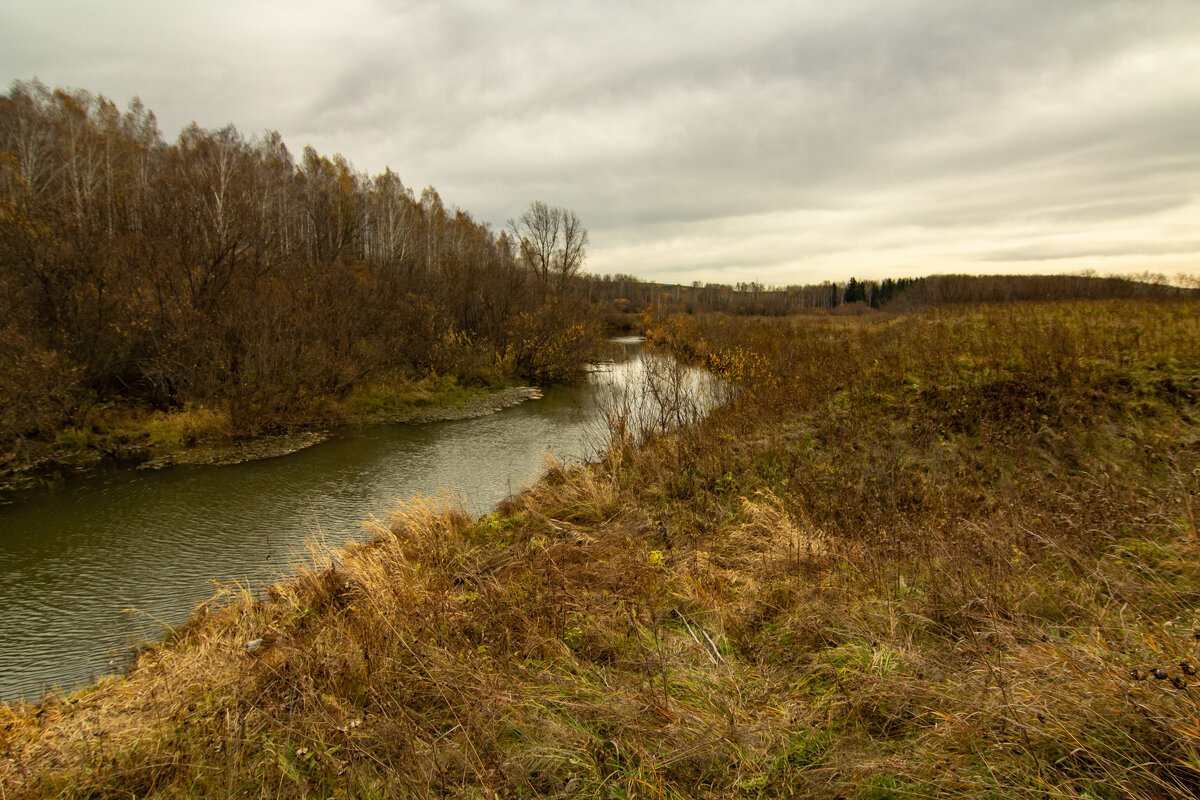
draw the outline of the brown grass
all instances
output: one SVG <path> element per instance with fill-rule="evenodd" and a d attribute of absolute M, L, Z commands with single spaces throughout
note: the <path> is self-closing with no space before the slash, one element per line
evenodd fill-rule
<path fill-rule="evenodd" d="M 1194 303 L 1111 302 L 945 309 L 920 315 L 764 321 L 702 318 L 690 353 L 742 387 L 737 400 L 696 425 L 615 447 L 603 463 L 584 469 L 555 468 L 539 486 L 479 520 L 422 500 L 410 502 L 371 538 L 263 594 L 235 589 L 203 608 L 175 638 L 145 652 L 135 671 L 72 695 L 0 711 L 0 782 L 6 796 L 565 797 L 1192 797 L 1200 784 L 1200 632 L 1200 556 L 1195 517 L 1200 478 L 1200 306 Z"/>

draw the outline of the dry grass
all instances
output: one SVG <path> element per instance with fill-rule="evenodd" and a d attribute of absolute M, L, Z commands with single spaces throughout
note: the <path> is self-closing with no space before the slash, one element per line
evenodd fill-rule
<path fill-rule="evenodd" d="M 215 600 L 172 639 L 145 652 L 133 674 L 33 706 L 5 708 L 0 723 L 0 785 L 9 796 L 560 797 L 1193 797 L 1200 786 L 1200 559 L 1195 496 L 1200 487 L 1200 308 L 1194 303 L 1115 302 L 949 309 L 920 315 L 761 321 L 703 318 L 692 353 L 741 386 L 737 401 L 698 425 L 617 445 L 603 463 L 587 469 L 554 468 L 541 485 L 480 520 L 428 502 L 411 502 L 371 538 L 257 597 L 242 589 Z"/>

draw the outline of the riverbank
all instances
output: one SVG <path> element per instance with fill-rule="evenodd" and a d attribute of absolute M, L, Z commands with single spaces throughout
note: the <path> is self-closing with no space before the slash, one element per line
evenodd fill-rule
<path fill-rule="evenodd" d="M 1200 784 L 1199 618 L 1200 552 L 1200 303 L 1121 302 L 976 307 L 845 319 L 701 319 L 695 348 L 721 376 L 742 386 L 738 399 L 695 426 L 640 442 L 627 438 L 591 468 L 554 469 L 537 486 L 482 519 L 412 501 L 367 542 L 258 596 L 230 587 L 166 641 L 145 651 L 133 672 L 65 697 L 0 710 L 0 783 L 30 796 L 778 797 L 1194 797 Z"/>
<path fill-rule="evenodd" d="M 80 426 L 60 431 L 53 441 L 26 443 L 22 452 L 9 453 L 0 464 L 0 503 L 17 491 L 51 485 L 112 463 L 146 469 L 160 469 L 183 464 L 226 465 L 286 455 L 325 440 L 329 428 L 340 425 L 412 424 L 477 418 L 541 396 L 541 390 L 530 386 L 465 387 L 449 377 L 431 377 L 418 381 L 398 379 L 372 382 L 356 388 L 342 398 L 318 398 L 307 407 L 252 434 L 235 434 L 228 410 L 196 406 L 168 412 L 155 412 L 133 407 L 111 406 L 89 410 Z"/>

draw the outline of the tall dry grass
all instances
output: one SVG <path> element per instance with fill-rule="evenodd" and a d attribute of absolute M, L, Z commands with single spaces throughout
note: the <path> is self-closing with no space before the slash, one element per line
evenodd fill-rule
<path fill-rule="evenodd" d="M 148 649 L 133 672 L 64 698 L 4 709 L 0 730 L 0 780 L 6 796 L 563 797 L 1192 797 L 1199 782 L 1200 558 L 1196 522 L 1200 443 L 1195 420 L 1200 392 L 1200 306 L 1194 303 L 1109 302 L 942 309 L 922 315 L 754 320 L 706 317 L 693 328 L 692 354 L 741 390 L 703 422 L 623 443 L 590 468 L 555 467 L 541 484 L 479 520 L 420 500 L 407 504 L 371 538 L 257 597 L 243 588 L 215 600 L 170 641 Z"/>

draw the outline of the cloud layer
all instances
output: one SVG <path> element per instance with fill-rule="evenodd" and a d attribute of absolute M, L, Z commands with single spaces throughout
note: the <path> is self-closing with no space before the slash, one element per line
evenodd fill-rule
<path fill-rule="evenodd" d="M 10 0 L 0 11 L 0 75 L 104 92 L 121 103 L 136 94 L 157 113 L 168 138 L 193 119 L 209 128 L 232 122 L 247 133 L 277 128 L 295 153 L 309 143 L 325 154 L 340 152 L 365 172 L 392 166 L 410 186 L 436 185 L 444 199 L 500 226 L 534 198 L 574 208 L 591 228 L 590 270 L 664 279 L 781 283 L 970 271 L 1200 272 L 1200 4 L 1179 0 L 854 0 L 847 2 L 444 2 L 274 2 L 72 3 L 61 0 Z"/>

